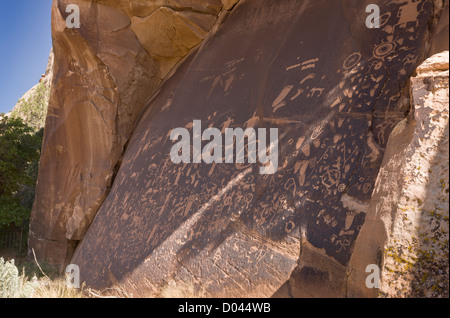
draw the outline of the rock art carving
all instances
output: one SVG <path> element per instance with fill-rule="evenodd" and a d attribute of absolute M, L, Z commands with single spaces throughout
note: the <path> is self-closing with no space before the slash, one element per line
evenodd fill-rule
<path fill-rule="evenodd" d="M 358 234 L 365 223 L 367 209 L 390 134 L 409 111 L 403 99 L 409 77 L 426 55 L 431 42 L 433 26 L 428 23 L 435 14 L 437 0 L 415 1 L 375 1 L 384 13 L 380 29 L 364 29 L 364 20 L 349 19 L 364 11 L 368 1 L 341 1 L 258 1 L 240 0 L 222 23 L 207 36 L 206 41 L 186 58 L 136 117 L 136 124 L 125 127 L 130 137 L 108 194 L 78 245 L 69 261 L 80 266 L 81 280 L 98 289 L 119 283 L 135 296 L 153 295 L 171 280 L 195 282 L 204 286 L 207 297 L 262 297 L 345 296 L 347 269 Z M 209 127 L 230 128 L 278 128 L 280 139 L 280 167 L 275 175 L 259 175 L 257 166 L 245 164 L 196 164 L 175 165 L 170 160 L 170 131 L 177 127 L 193 128 L 189 125 L 196 118 Z M 47 213 L 36 207 L 32 227 L 37 232 L 30 242 L 45 256 L 49 256 L 51 248 L 67 244 L 66 232 L 49 237 L 56 243 L 40 242 L 38 234 L 41 228 L 57 232 L 71 214 L 57 213 L 58 209 L 70 209 L 52 202 Z M 103 78 L 101 87 L 90 83 L 94 91 L 101 91 L 116 106 L 121 98 L 115 76 Z M 75 195 L 93 189 L 88 185 L 75 189 L 80 174 L 87 174 L 83 165 L 72 167 L 69 185 Z M 46 213 L 58 216 L 59 227 L 44 226 L 36 219 Z M 95 52 L 88 56 L 90 65 L 100 65 L 100 72 L 106 72 L 105 62 Z M 104 119 L 115 123 L 125 109 L 112 113 L 102 107 L 95 111 L 113 117 Z M 51 113 L 47 124 L 55 128 L 52 136 L 58 140 L 63 132 L 58 133 Z M 164 68 L 173 62 L 167 58 L 163 68 L 155 64 L 156 72 L 165 73 Z M 84 74 L 81 65 L 66 63 L 79 74 Z M 44 158 L 55 142 L 48 136 Z M 61 94 L 74 83 L 64 82 L 57 94 Z M 43 203 L 47 196 L 38 192 L 37 202 Z M 85 207 L 86 198 L 83 194 L 76 202 Z M 93 38 L 85 37 L 82 41 L 89 48 Z M 43 167 L 40 182 L 45 183 L 46 171 Z M 140 49 L 148 62 L 153 57 Z M 91 113 L 79 114 L 78 122 Z M 326 24 L 321 21 L 340 21 Z"/>

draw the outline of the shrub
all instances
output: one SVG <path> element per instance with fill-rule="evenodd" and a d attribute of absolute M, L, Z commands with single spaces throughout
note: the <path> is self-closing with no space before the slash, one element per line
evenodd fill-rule
<path fill-rule="evenodd" d="M 46 275 L 38 279 L 35 275 L 30 281 L 25 272 L 25 267 L 23 270 L 22 275 L 19 275 L 19 271 L 13 260 L 5 262 L 3 258 L 0 258 L 0 298 L 79 298 L 83 297 L 83 287 L 79 289 L 72 288 L 67 286 L 65 278 L 61 277 L 51 279 Z"/>
<path fill-rule="evenodd" d="M 19 272 L 17 268 L 14 263 L 14 260 L 8 261 L 5 262 L 3 258 L 0 258 L 0 298 L 28 298 L 32 297 L 34 293 L 37 289 L 39 285 L 36 276 L 30 282 L 23 273 L 20 277 Z"/>
<path fill-rule="evenodd" d="M 50 90 L 42 81 L 35 88 L 31 95 L 26 99 L 19 99 L 18 104 L 12 112 L 11 115 L 12 118 L 21 118 L 30 125 L 36 130 L 38 130 L 44 126 L 48 105 Z"/>
<path fill-rule="evenodd" d="M 77 289 L 69 287 L 67 285 L 65 278 L 59 278 L 51 280 L 45 277 L 37 281 L 39 282 L 38 286 L 35 291 L 33 298 L 83 298 L 83 285 L 81 289 Z"/>
<path fill-rule="evenodd" d="M 16 118 L 11 119 L 5 118 L 0 120 L 0 227 L 6 227 L 12 224 L 19 226 L 28 220 L 33 202 L 34 196 L 34 190 L 37 178 L 37 173 L 43 134 L 42 130 L 36 133 L 31 128 L 20 119 Z"/>

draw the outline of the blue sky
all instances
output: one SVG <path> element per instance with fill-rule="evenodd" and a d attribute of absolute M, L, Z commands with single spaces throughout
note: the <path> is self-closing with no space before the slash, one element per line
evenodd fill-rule
<path fill-rule="evenodd" d="M 6 113 L 11 110 L 22 95 L 39 82 L 40 77 L 45 71 L 52 44 L 51 41 L 51 8 L 52 0 L 0 0 L 0 69 L 2 73 L 0 77 L 0 113 Z"/>

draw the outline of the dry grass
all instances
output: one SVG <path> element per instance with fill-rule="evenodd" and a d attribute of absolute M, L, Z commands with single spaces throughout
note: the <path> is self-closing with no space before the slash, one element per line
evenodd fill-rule
<path fill-rule="evenodd" d="M 170 280 L 167 285 L 163 287 L 158 295 L 159 298 L 204 298 L 206 291 L 202 288 L 196 287 L 193 282 L 177 282 Z"/>
<path fill-rule="evenodd" d="M 42 271 L 43 276 L 39 278 L 36 274 L 28 274 L 25 267 L 21 267 L 21 275 L 20 271 L 15 264 L 14 260 L 4 262 L 4 258 L 0 258 L 0 297 L 11 298 L 81 298 L 84 296 L 83 291 L 83 287 L 79 289 L 72 288 L 67 282 L 65 277 L 49 277 Z M 32 269 L 28 265 L 28 270 Z M 38 265 L 39 269 L 43 269 Z"/>
<path fill-rule="evenodd" d="M 38 280 L 39 285 L 38 286 L 33 293 L 32 298 L 83 298 L 84 296 L 83 291 L 83 287 L 80 289 L 73 288 L 68 286 L 66 282 L 65 278 L 59 278 L 51 280 L 47 278 L 42 278 Z"/>
<path fill-rule="evenodd" d="M 85 294 L 90 298 L 133 298 L 133 295 L 128 293 L 123 286 L 119 285 L 100 291 L 92 289 L 91 288 L 87 289 Z"/>
<path fill-rule="evenodd" d="M 36 264 L 27 263 L 21 269 L 21 276 L 13 261 L 3 266 L 4 267 L 2 279 L 5 287 L 6 297 L 21 298 L 133 298 L 133 295 L 128 293 L 122 285 L 118 284 L 110 288 L 100 291 L 95 290 L 88 288 L 83 284 L 80 289 L 72 288 L 67 282 L 67 278 L 59 275 L 55 272 L 49 276 L 42 266 L 35 260 Z M 193 281 L 172 280 L 167 283 L 157 292 L 146 297 L 165 298 L 204 298 L 206 294 L 205 288 L 197 284 Z M 5 277 L 10 279 L 6 283 L 13 281 L 13 284 L 5 285 Z M 8 289 L 8 285 L 13 287 Z M 40 276 L 35 275 L 39 272 Z"/>

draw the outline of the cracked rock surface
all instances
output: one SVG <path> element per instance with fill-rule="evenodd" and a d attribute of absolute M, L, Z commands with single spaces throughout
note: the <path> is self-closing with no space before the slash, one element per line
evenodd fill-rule
<path fill-rule="evenodd" d="M 374 296 L 378 293 L 386 297 L 448 297 L 449 266 L 448 262 L 449 216 L 449 89 L 449 52 L 446 51 L 428 58 L 417 70 L 417 75 L 411 78 L 411 92 L 412 112 L 408 117 L 398 124 L 391 135 L 377 181 L 365 223 L 357 240 L 350 266 L 353 270 L 349 282 L 349 296 L 361 295 Z M 367 274 L 363 263 L 380 265 L 382 276 L 380 291 L 363 288 Z"/>
<path fill-rule="evenodd" d="M 120 164 L 121 157 L 133 129 L 133 124 L 141 110 L 170 70 L 195 46 L 200 43 L 213 25 L 222 9 L 221 0 L 199 1 L 122 1 L 56 0 L 52 8 L 52 30 L 55 62 L 53 84 L 49 105 L 34 208 L 32 213 L 29 242 L 39 256 L 53 263 L 62 264 L 69 261 L 77 242 L 81 240 L 110 189 L 117 168 Z M 76 4 L 80 7 L 81 29 L 67 29 L 65 20 L 68 15 L 64 9 L 70 4 Z"/>
<path fill-rule="evenodd" d="M 96 1 L 78 1 L 93 27 L 72 31 L 64 29 L 64 0 L 54 4 L 55 78 L 50 105 L 30 241 L 41 257 L 79 265 L 82 281 L 97 289 L 117 285 L 136 297 L 157 296 L 170 287 L 192 286 L 198 295 L 208 297 L 341 297 L 349 295 L 349 279 L 355 244 L 371 210 L 372 197 L 390 136 L 395 127 L 410 114 L 409 78 L 428 56 L 444 1 L 326 0 L 207 1 Z M 170 159 L 170 131 L 184 126 L 192 133 L 192 120 L 201 120 L 203 128 L 279 128 L 279 168 L 274 175 L 260 175 L 258 164 L 174 164 Z M 365 28 L 366 5 L 377 3 L 384 14 L 380 29 Z M 351 295 L 364 295 L 360 290 Z"/>

